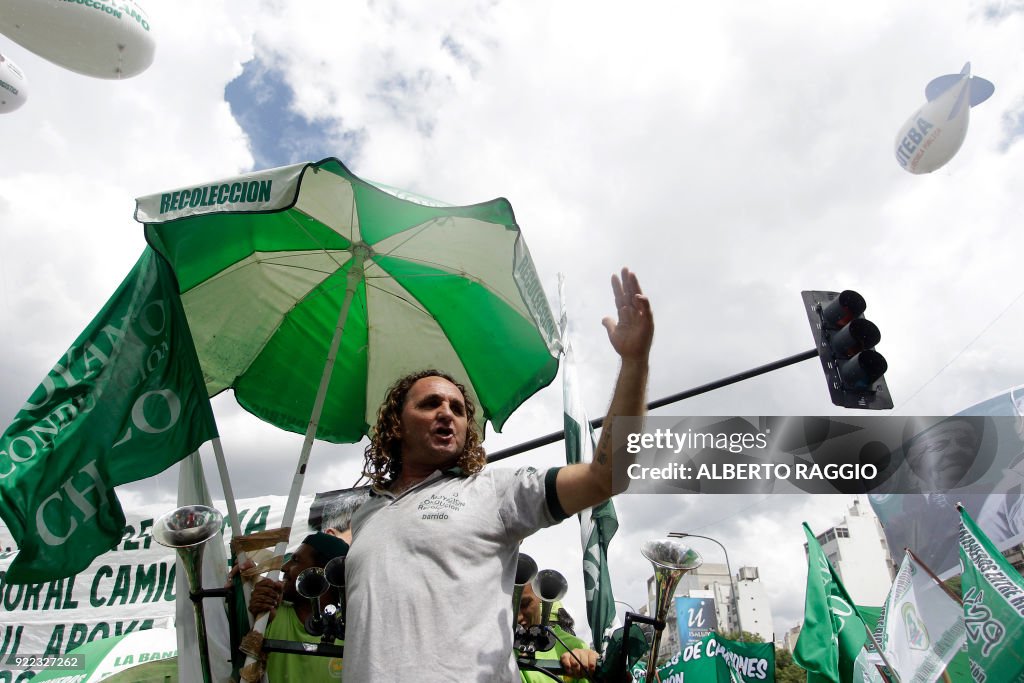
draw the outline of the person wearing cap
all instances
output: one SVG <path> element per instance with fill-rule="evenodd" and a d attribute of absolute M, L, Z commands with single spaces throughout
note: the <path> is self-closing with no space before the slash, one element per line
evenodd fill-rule
<path fill-rule="evenodd" d="M 598 653 L 588 648 L 586 643 L 573 632 L 574 621 L 559 601 L 554 601 L 547 621 L 556 637 L 555 646 L 550 650 L 534 653 L 537 660 L 559 660 L 565 673 L 563 680 L 569 682 L 585 683 L 587 675 L 593 674 L 597 665 Z M 533 589 L 531 583 L 526 583 L 522 595 L 517 620 L 525 629 L 541 623 L 544 605 Z M 552 680 L 545 673 L 523 670 L 520 675 L 523 683 L 538 683 Z"/>
<path fill-rule="evenodd" d="M 611 280 L 618 316 L 602 321 L 621 363 L 604 429 L 592 462 L 548 469 L 487 467 L 472 399 L 452 376 L 433 369 L 408 375 L 394 384 L 385 398 L 365 457 L 364 474 L 372 483 L 371 496 L 353 516 L 353 545 L 346 561 L 347 625 L 345 675 L 349 683 L 376 683 L 403 680 L 432 681 L 448 680 L 518 683 L 520 679 L 513 652 L 513 616 L 511 602 L 520 540 L 600 502 L 622 489 L 632 454 L 612 452 L 612 423 L 619 417 L 644 415 L 649 356 L 654 329 L 651 307 L 632 271 L 625 269 Z"/>
<path fill-rule="evenodd" d="M 268 639 L 321 643 L 321 637 L 310 635 L 305 628 L 306 621 L 313 613 L 313 604 L 297 592 L 296 579 L 303 570 L 312 567 L 324 567 L 330 560 L 347 554 L 349 546 L 344 540 L 322 532 L 307 535 L 282 568 L 284 582 L 264 579 L 257 583 L 250 598 L 249 609 L 255 616 L 269 611 L 271 620 L 264 635 Z M 341 681 L 342 660 L 338 658 L 280 653 L 273 652 L 267 656 L 266 672 L 269 683 L 279 683 L 287 681 Z M 338 596 L 330 595 L 336 605 Z M 344 644 L 336 639 L 335 644 Z"/>

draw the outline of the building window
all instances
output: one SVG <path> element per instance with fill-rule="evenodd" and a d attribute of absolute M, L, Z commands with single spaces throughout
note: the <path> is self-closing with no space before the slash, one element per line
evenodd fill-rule
<path fill-rule="evenodd" d="M 849 538 L 849 533 L 848 528 L 841 528 L 835 528 L 835 533 L 837 538 Z"/>

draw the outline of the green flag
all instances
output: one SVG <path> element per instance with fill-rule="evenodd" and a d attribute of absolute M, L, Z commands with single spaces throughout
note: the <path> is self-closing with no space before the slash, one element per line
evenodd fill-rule
<path fill-rule="evenodd" d="M 583 569 L 588 622 L 590 626 L 595 651 L 602 653 L 615 625 L 615 602 L 608 569 L 607 548 L 618 527 L 618 521 L 612 501 L 608 500 L 579 514 L 583 555 Z M 568 464 L 588 462 L 592 459 L 595 444 L 594 435 L 580 397 L 573 352 L 568 333 L 564 302 L 561 307 L 560 326 L 564 354 L 562 363 L 564 419 L 566 457 Z M 559 282 L 559 293 L 561 299 L 563 282 Z"/>
<path fill-rule="evenodd" d="M 868 638 L 865 623 L 808 525 L 804 523 L 803 527 L 807 538 L 808 574 L 806 587 L 804 623 L 793 654 L 794 661 L 808 672 L 807 677 L 808 683 L 848 683 L 852 681 L 882 681 L 881 677 L 874 665 L 868 662 L 865 648 Z"/>
<path fill-rule="evenodd" d="M 991 683 L 1006 681 L 1024 681 L 1024 580 L 982 532 L 964 509 L 960 506 L 961 522 L 959 533 L 960 556 L 963 569 L 961 588 L 971 674 L 976 682 Z"/>
<path fill-rule="evenodd" d="M 773 683 L 775 679 L 775 648 L 773 643 L 749 643 L 726 639 L 715 631 L 698 641 L 687 646 L 682 650 L 681 659 L 688 664 L 681 671 L 691 674 L 690 678 L 700 681 L 713 680 L 710 676 L 699 675 L 701 661 L 716 660 L 726 663 L 729 674 L 729 680 L 735 680 L 739 683 Z"/>
<path fill-rule="evenodd" d="M 204 442 L 217 435 L 214 420 L 172 272 L 164 260 L 148 247 L 109 301 L 32 394 L 0 440 L 0 513 L 20 549 L 4 580 L 11 583 L 37 583 L 72 576 L 120 541 L 126 520 L 112 487 L 156 474 L 197 449 Z"/>
<path fill-rule="evenodd" d="M 659 675 L 657 679 L 662 683 L 684 683 L 688 681 L 698 681 L 702 683 L 775 683 L 775 658 L 774 645 L 770 643 L 745 643 L 726 639 L 717 633 L 713 632 L 706 636 L 685 646 L 669 660 L 658 668 Z M 636 681 L 645 681 L 645 663 L 639 662 L 632 670 Z"/>

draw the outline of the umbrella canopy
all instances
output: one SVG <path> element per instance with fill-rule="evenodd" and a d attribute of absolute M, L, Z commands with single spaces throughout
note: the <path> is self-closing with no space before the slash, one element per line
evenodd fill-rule
<path fill-rule="evenodd" d="M 315 438 L 337 442 L 355 442 L 368 432 L 388 386 L 405 373 L 432 366 L 450 373 L 466 386 L 479 407 L 480 425 L 487 419 L 498 430 L 514 409 L 555 377 L 559 342 L 553 317 L 508 200 L 498 199 L 471 206 L 447 206 L 380 187 L 358 178 L 334 158 L 259 172 L 139 198 L 136 213 L 150 243 L 174 268 L 210 396 L 232 387 L 239 403 L 250 412 L 282 429 L 306 433 L 322 377 L 330 377 Z M 324 374 L 335 329 L 343 330 L 334 371 Z"/>
<path fill-rule="evenodd" d="M 139 665 L 175 658 L 177 654 L 176 631 L 172 628 L 158 628 L 130 632 L 123 635 L 91 641 L 69 651 L 66 655 L 83 655 L 85 669 L 73 669 L 65 668 L 41 672 L 31 680 L 40 683 L 85 675 L 78 683 L 96 683 L 107 680 L 122 671 L 133 670 Z M 118 679 L 141 681 L 142 677 Z"/>

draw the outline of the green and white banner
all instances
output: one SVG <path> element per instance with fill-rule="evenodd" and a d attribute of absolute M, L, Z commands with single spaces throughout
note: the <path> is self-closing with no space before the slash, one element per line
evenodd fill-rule
<path fill-rule="evenodd" d="M 579 514 L 583 559 L 583 570 L 588 622 L 592 631 L 594 650 L 601 653 L 616 626 L 615 603 L 608 567 L 607 548 L 618 527 L 617 516 L 611 499 Z M 594 434 L 580 396 L 573 350 L 569 336 L 563 293 L 564 284 L 560 278 L 559 284 L 561 341 L 564 354 L 562 363 L 564 420 L 566 459 L 569 464 L 592 461 L 595 445 Z"/>
<path fill-rule="evenodd" d="M 658 669 L 661 683 L 683 683 L 687 681 L 698 681 L 703 683 L 775 683 L 775 656 L 774 645 L 769 643 L 745 643 L 726 639 L 714 632 L 685 647 L 663 666 Z M 634 678 L 638 681 L 644 681 L 643 665 L 634 668 Z"/>
<path fill-rule="evenodd" d="M 996 683 L 1024 681 L 1024 580 L 981 531 L 965 510 L 961 509 L 960 553 L 963 569 L 962 580 L 963 612 L 972 677 L 976 683 Z"/>
<path fill-rule="evenodd" d="M 915 559 L 910 553 L 906 553 L 883 607 L 875 634 L 886 661 L 897 673 L 902 683 L 931 683 L 938 679 L 964 643 L 965 633 L 962 609 Z"/>
<path fill-rule="evenodd" d="M 18 659 L 31 655 L 59 656 L 94 641 L 142 630 L 165 627 L 174 620 L 177 576 L 175 551 L 154 542 L 151 535 L 154 519 L 176 507 L 174 502 L 141 506 L 127 512 L 127 524 L 116 547 L 100 556 L 84 571 L 69 577 L 46 582 L 23 584 L 7 583 L 6 576 L 15 553 L 0 553 L 0 683 L 16 683 L 29 680 L 35 667 L 17 666 Z M 286 503 L 286 496 L 265 496 L 237 501 L 241 532 L 246 535 L 280 527 Z M 295 523 L 291 533 L 289 548 L 295 548 L 312 529 L 304 523 Z M 299 497 L 296 520 L 305 518 L 314 499 L 314 493 Z M 204 560 L 204 569 L 218 553 L 208 548 Z M 230 542 L 230 529 L 225 527 L 225 546 Z M 208 600 L 207 613 L 212 613 L 216 603 Z M 0 524 L 0 537 L 6 537 L 7 531 Z M 224 502 L 213 505 L 224 512 Z"/>
<path fill-rule="evenodd" d="M 66 578 L 86 568 L 98 556 L 117 544 L 126 523 L 113 487 L 158 474 L 216 435 L 215 423 L 172 272 L 165 261 L 148 247 L 109 301 L 31 395 L 0 440 L 0 513 L 20 551 L 5 575 L 7 583 L 37 583 Z"/>
<path fill-rule="evenodd" d="M 806 670 L 808 683 L 847 683 L 851 681 L 882 681 L 881 675 L 869 660 L 865 647 L 869 639 L 864 621 L 810 528 L 804 523 L 804 530 L 807 538 L 808 570 L 806 589 L 804 623 L 793 656 L 797 664 Z"/>
<path fill-rule="evenodd" d="M 99 683 L 121 672 L 132 677 L 119 680 L 142 680 L 143 674 L 135 675 L 143 666 L 165 661 L 168 667 L 163 670 L 175 672 L 177 681 L 198 680 L 202 679 L 182 676 L 174 659 L 178 653 L 174 628 L 153 628 L 93 641 L 80 646 L 62 658 L 61 666 L 43 672 L 30 680 L 36 683 Z M 157 680 L 147 676 L 145 680 Z"/>

